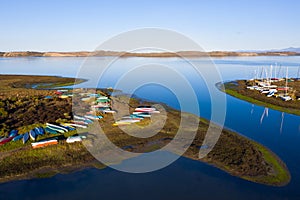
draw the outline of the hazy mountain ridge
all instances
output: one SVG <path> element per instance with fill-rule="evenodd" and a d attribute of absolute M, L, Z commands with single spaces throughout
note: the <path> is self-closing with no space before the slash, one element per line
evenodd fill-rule
<path fill-rule="evenodd" d="M 288 49 L 278 50 L 262 51 L 258 52 L 250 51 L 214 51 L 210 52 L 190 51 L 168 52 L 161 52 L 143 53 L 139 53 L 111 51 L 95 51 L 89 52 L 90 51 L 67 52 L 42 52 L 28 51 L 6 52 L 0 52 L 0 57 L 94 57 L 109 56 L 132 57 L 210 57 L 215 57 L 238 56 L 300 56 L 300 48 L 286 48 Z M 296 51 L 289 51 L 294 50 Z"/>

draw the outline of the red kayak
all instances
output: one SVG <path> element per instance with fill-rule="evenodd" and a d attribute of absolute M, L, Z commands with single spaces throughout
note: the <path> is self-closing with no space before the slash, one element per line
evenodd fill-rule
<path fill-rule="evenodd" d="M 0 144 L 1 145 L 5 144 L 9 142 L 14 138 L 12 137 L 8 137 L 10 138 L 7 138 L 1 141 Z"/>

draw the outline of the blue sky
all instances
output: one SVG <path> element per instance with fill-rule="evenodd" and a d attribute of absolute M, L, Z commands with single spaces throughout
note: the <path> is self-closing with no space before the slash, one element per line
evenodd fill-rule
<path fill-rule="evenodd" d="M 286 48 L 291 46 L 300 47 L 300 25 L 299 20 L 300 0 L 275 0 L 271 1 L 255 0 L 184 0 L 180 1 L 156 0 L 147 1 L 137 0 L 118 1 L 112 0 L 101 1 L 91 0 L 48 0 L 41 1 L 35 0 L 0 0 L 0 51 L 34 50 L 39 51 L 68 51 L 93 50 L 100 44 L 111 37 L 123 32 L 139 28 L 150 27 L 163 28 L 173 30 L 188 36 L 208 51 L 215 50 L 241 50 Z"/>

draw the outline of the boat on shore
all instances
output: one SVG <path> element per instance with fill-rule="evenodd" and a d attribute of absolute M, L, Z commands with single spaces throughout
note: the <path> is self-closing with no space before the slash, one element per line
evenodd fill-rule
<path fill-rule="evenodd" d="M 29 133 L 30 139 L 34 141 L 36 140 L 37 135 L 35 131 L 34 130 L 30 130 Z"/>
<path fill-rule="evenodd" d="M 9 137 L 14 137 L 18 135 L 18 130 L 14 129 L 15 130 L 11 130 L 9 134 Z"/>
<path fill-rule="evenodd" d="M 60 126 L 59 125 L 55 125 L 50 123 L 46 123 L 47 127 L 51 128 L 55 130 L 55 129 L 60 132 L 63 131 L 64 132 L 68 132 L 68 129 Z M 59 131 L 60 130 L 62 131 Z"/>
<path fill-rule="evenodd" d="M 77 135 L 78 136 L 71 136 L 67 138 L 66 142 L 68 143 L 81 142 L 83 138 L 84 140 L 86 137 L 85 136 L 81 136 Z"/>
<path fill-rule="evenodd" d="M 87 128 L 87 126 L 85 125 L 73 123 L 63 123 L 63 125 L 75 127 L 82 128 Z"/>
<path fill-rule="evenodd" d="M 51 134 L 57 134 L 59 133 L 55 130 L 51 129 L 48 127 L 47 128 L 46 126 L 45 131 Z"/>
<path fill-rule="evenodd" d="M 31 143 L 32 147 L 32 148 L 36 149 L 35 148 L 47 147 L 46 146 L 58 144 L 58 140 L 56 139 L 48 139 L 46 140 L 45 140 L 37 142 Z"/>
<path fill-rule="evenodd" d="M 23 136 L 23 139 L 22 140 L 24 145 L 29 139 L 29 134 L 27 131 Z"/>
<path fill-rule="evenodd" d="M 13 141 L 17 141 L 22 139 L 23 138 L 23 134 L 21 134 L 16 136 L 11 140 Z"/>
<path fill-rule="evenodd" d="M 14 138 L 12 137 L 7 137 L 9 138 L 5 138 L 0 142 L 0 146 L 1 145 L 5 144 L 9 142 Z"/>

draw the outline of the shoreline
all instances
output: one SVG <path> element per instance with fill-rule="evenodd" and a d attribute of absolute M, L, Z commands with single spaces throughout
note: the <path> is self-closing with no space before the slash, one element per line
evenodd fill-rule
<path fill-rule="evenodd" d="M 200 119 L 200 125 L 193 143 L 183 156 L 192 159 L 212 165 L 232 175 L 257 183 L 276 186 L 286 185 L 290 179 L 290 174 L 285 164 L 271 151 L 262 145 L 236 133 L 228 130 L 224 130 L 218 142 L 212 151 L 204 159 L 198 160 L 199 147 L 202 143 L 208 121 L 191 114 L 186 115 L 192 119 Z M 46 177 L 46 175 L 53 175 L 64 172 L 66 166 L 72 166 L 74 170 L 89 167 L 96 167 L 92 164 L 95 160 L 85 148 L 83 144 L 79 143 L 72 145 L 63 142 L 55 146 L 51 146 L 40 149 L 30 149 L 12 152 L 13 158 L 5 157 L 11 163 L 4 163 L 8 166 L 15 165 L 14 158 L 16 163 L 23 164 L 18 158 L 28 160 L 32 159 L 29 154 L 37 155 L 39 159 L 51 152 L 50 159 L 54 159 L 54 163 L 47 160 L 46 164 L 35 160 L 29 161 L 37 164 L 37 169 L 28 166 L 30 170 L 27 172 L 24 167 L 22 175 L 16 171 L 11 171 L 11 177 L 4 177 L 0 178 L 0 182 L 16 179 L 29 179 L 33 177 L 30 173 L 36 171 L 40 177 Z M 105 132 L 111 141 L 121 148 L 123 148 L 128 145 L 132 147 L 129 151 L 138 152 L 147 152 L 159 149 L 167 144 L 173 138 L 176 133 L 178 123 L 180 120 L 180 112 L 167 106 L 168 120 L 163 130 L 153 137 L 141 140 L 130 136 L 122 132 L 117 128 L 112 128 L 111 124 L 114 122 L 114 118 L 107 114 L 104 119 L 99 121 Z M 251 163 L 255 166 L 249 169 L 250 171 L 243 171 L 244 167 L 234 162 L 238 160 L 248 166 L 248 162 L 252 156 L 257 157 L 260 161 Z M 121 113 L 124 100 L 129 97 L 119 96 L 121 97 L 113 97 L 114 106 L 119 107 Z M 138 106 L 140 102 L 139 99 L 134 99 L 130 98 L 130 106 L 133 108 Z M 41 90 L 21 88 L 14 88 L 18 91 L 24 91 L 39 92 Z M 262 164 L 261 161 L 269 163 L 272 167 L 272 171 Z M 39 170 L 46 166 L 47 168 L 47 173 L 42 174 Z M 61 155 L 64 157 L 60 160 L 57 160 L 56 155 Z M 251 151 L 245 154 L 240 154 L 247 149 Z M 70 155 L 64 155 L 67 149 Z M 104 165 L 98 163 L 98 167 L 103 167 Z M 49 91 L 43 89 L 44 94 Z M 265 157 L 271 158 L 268 162 Z M 245 174 L 252 175 L 247 178 Z M 5 166 L 1 163 L 4 170 L 5 172 Z M 233 159 L 230 157 L 239 155 Z M 12 146 L 10 150 L 15 150 Z M 228 159 L 224 163 L 224 158 Z M 264 178 L 269 178 L 266 182 Z M 3 157 L 0 161 L 4 162 Z M 148 105 L 152 102 L 146 102 Z M 6 150 L 1 148 L 2 152 Z M 82 154 L 82 157 L 76 154 Z M 228 155 L 229 158 L 223 157 Z M 84 157 L 85 161 L 81 161 Z M 67 83 L 70 80 L 66 79 Z M 23 85 L 20 82 L 19 86 Z M 22 78 L 29 78 L 24 76 Z M 254 174 L 261 174 L 260 176 Z M 266 171 L 261 171 L 263 169 Z"/>
<path fill-rule="evenodd" d="M 229 95 L 238 99 L 243 100 L 256 105 L 270 108 L 271 109 L 286 113 L 295 115 L 300 116 L 300 110 L 296 108 L 289 107 L 285 107 L 278 105 L 274 104 L 276 103 L 280 101 L 283 102 L 282 100 L 273 101 L 271 102 L 271 101 L 273 97 L 266 97 L 260 94 L 260 96 L 259 96 L 255 93 L 256 91 L 249 91 L 248 92 L 246 88 L 243 89 L 247 92 L 243 93 L 241 92 L 243 92 L 239 87 L 238 89 L 239 84 L 238 82 L 236 86 L 236 81 L 231 81 L 224 83 L 224 88 L 220 88 L 218 85 L 219 83 L 216 84 L 216 87 L 221 91 Z M 243 80 L 238 80 L 241 81 L 245 81 Z M 300 101 L 298 100 L 299 101 L 299 105 L 300 105 Z M 288 103 L 290 102 L 286 102 L 284 103 Z M 276 102 L 274 103 L 272 103 L 272 102 Z"/>
<path fill-rule="evenodd" d="M 41 57 L 104 57 L 108 56 L 123 57 L 155 57 L 159 58 L 160 57 L 164 58 L 169 57 L 192 57 L 190 58 L 197 57 L 245 57 L 266 56 L 300 56 L 300 53 L 296 52 L 277 51 L 277 52 L 270 51 L 262 52 L 245 52 L 223 51 L 212 51 L 208 52 L 198 51 L 189 51 L 167 52 L 162 52 L 142 53 L 138 53 L 118 51 L 106 51 L 100 50 L 98 51 L 85 51 L 63 52 L 45 52 L 27 51 L 5 52 L 0 52 L 0 57 Z"/>

